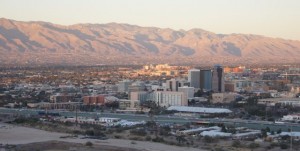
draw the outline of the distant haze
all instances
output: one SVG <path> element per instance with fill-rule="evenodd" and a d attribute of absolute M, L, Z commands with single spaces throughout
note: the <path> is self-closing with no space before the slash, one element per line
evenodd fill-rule
<path fill-rule="evenodd" d="M 300 51 L 300 41 L 287 40 L 264 37 L 265 36 L 242 34 L 218 34 L 200 29 L 182 30 L 174 30 L 166 28 L 146 27 L 134 26 L 136 25 L 109 23 L 111 24 L 78 24 L 69 26 L 65 26 L 43 22 L 21 22 L 2 18 L 0 21 L 0 65 L 46 65 L 57 64 L 80 65 L 111 64 L 134 64 L 157 63 L 186 64 L 246 64 L 277 63 L 299 63 Z"/>
<path fill-rule="evenodd" d="M 101 23 L 101 24 L 113 22 L 120 23 L 125 23 L 147 27 L 154 27 L 189 30 L 193 28 L 200 28 L 217 33 L 228 34 L 237 33 L 263 35 L 276 38 L 283 38 L 287 39 L 300 40 L 300 0 L 58 0 L 1 0 L 0 5 L 0 17 L 13 19 L 23 21 L 42 21 L 51 22 L 64 25 L 70 25 L 80 23 Z"/>

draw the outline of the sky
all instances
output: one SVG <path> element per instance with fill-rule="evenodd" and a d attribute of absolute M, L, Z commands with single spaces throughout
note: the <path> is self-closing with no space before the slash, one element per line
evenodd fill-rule
<path fill-rule="evenodd" d="M 264 35 L 269 37 L 290 39 L 295 40 L 300 40 L 300 0 L 0 0 L 0 17 L 10 19 L 22 21 L 42 21 L 51 22 L 57 24 L 68 25 L 80 23 L 97 23 L 101 24 L 114 22 L 132 24 L 141 26 L 154 27 L 169 28 L 177 30 L 181 29 L 188 30 L 194 28 L 199 28 L 219 34 L 225 34 L 238 33 Z"/>

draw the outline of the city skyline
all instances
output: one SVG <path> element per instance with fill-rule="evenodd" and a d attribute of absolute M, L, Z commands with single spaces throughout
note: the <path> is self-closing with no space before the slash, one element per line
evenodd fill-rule
<path fill-rule="evenodd" d="M 51 22 L 56 24 L 69 25 L 81 23 L 94 23 L 101 24 L 113 22 L 133 24 L 141 26 L 153 27 L 170 28 L 177 30 L 182 29 L 187 30 L 195 28 L 199 28 L 221 34 L 239 33 L 263 35 L 276 38 L 283 38 L 287 39 L 300 40 L 300 30 L 298 30 L 300 23 L 298 19 L 300 16 L 300 12 L 298 9 L 300 2 L 296 0 L 280 1 L 282 0 L 254 0 L 242 1 L 234 0 L 220 1 L 216 0 L 210 1 L 201 1 L 191 0 L 183 1 L 179 0 L 171 1 L 144 1 L 132 0 L 120 1 L 116 0 L 108 1 L 99 1 L 91 0 L 87 1 L 76 0 L 72 1 L 68 0 L 59 1 L 59 4 L 52 1 L 38 1 L 30 0 L 26 1 L 6 0 L 2 0 L 0 7 L 0 17 L 3 18 L 26 21 L 42 21 Z"/>

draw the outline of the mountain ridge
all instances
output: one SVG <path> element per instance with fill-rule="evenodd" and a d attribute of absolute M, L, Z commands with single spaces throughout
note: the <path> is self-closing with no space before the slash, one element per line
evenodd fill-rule
<path fill-rule="evenodd" d="M 198 28 L 194 28 L 189 30 L 174 30 L 169 28 L 147 27 L 143 27 L 135 25 L 114 23 L 102 24 L 91 24 L 87 23 L 64 26 L 47 22 L 33 21 L 27 22 L 10 20 L 0 17 L 0 64 L 4 65 L 13 64 L 25 65 L 36 64 L 77 64 L 81 65 L 104 64 L 131 64 L 154 63 L 189 64 L 209 64 L 220 63 L 224 64 L 257 63 L 263 63 L 296 62 L 300 55 L 300 41 L 296 40 L 287 40 L 280 38 L 271 38 L 260 35 L 246 34 L 218 34 Z"/>

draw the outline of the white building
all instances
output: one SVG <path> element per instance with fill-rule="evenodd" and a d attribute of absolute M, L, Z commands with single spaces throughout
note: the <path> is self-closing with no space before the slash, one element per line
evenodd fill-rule
<path fill-rule="evenodd" d="M 187 98 L 183 92 L 179 92 L 163 91 L 155 91 L 157 92 L 153 92 L 153 101 L 155 101 L 159 106 L 163 106 L 167 107 L 172 106 L 186 106 L 188 105 L 188 101 Z"/>
<path fill-rule="evenodd" d="M 186 95 L 184 96 L 187 96 L 188 100 L 189 99 L 194 97 L 195 89 L 194 87 L 190 87 L 184 86 L 185 87 L 180 87 L 178 88 L 178 92 L 182 92 Z"/>
<path fill-rule="evenodd" d="M 70 122 L 75 123 L 77 119 L 77 122 L 77 123 L 82 124 L 98 124 L 98 125 L 110 123 L 117 122 L 121 120 L 122 119 L 116 118 L 112 118 L 104 117 L 98 118 L 94 119 L 96 118 L 79 117 L 76 119 L 75 117 L 70 117 L 61 119 L 59 119 L 63 122 L 68 122 L 66 121 Z"/>
<path fill-rule="evenodd" d="M 180 106 L 171 106 L 166 110 L 172 111 L 172 110 L 180 112 L 196 113 L 203 114 L 227 114 L 232 113 L 232 111 L 228 109 L 222 108 L 212 108 L 196 107 Z"/>
<path fill-rule="evenodd" d="M 299 122 L 300 120 L 300 114 L 293 114 L 289 115 L 283 116 L 282 120 L 285 121 L 292 121 Z"/>

